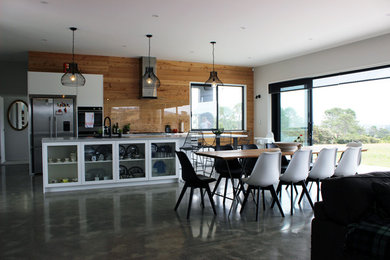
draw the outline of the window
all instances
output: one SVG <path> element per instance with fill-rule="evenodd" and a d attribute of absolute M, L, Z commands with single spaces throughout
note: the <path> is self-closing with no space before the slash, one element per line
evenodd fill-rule
<path fill-rule="evenodd" d="M 202 84 L 193 83 L 191 86 L 191 130 L 209 130 L 223 128 L 228 131 L 231 130 L 244 130 L 244 86 L 228 85 L 213 87 Z"/>
<path fill-rule="evenodd" d="M 387 99 L 390 95 L 390 66 L 380 67 L 312 78 L 298 79 L 292 81 L 270 84 L 269 91 L 272 96 L 272 129 L 277 141 L 291 142 L 302 134 L 307 145 L 321 145 L 344 144 L 354 141 L 362 142 L 369 151 L 363 156 L 363 164 L 390 167 L 390 122 L 390 118 L 386 114 L 390 109 L 390 103 Z"/>

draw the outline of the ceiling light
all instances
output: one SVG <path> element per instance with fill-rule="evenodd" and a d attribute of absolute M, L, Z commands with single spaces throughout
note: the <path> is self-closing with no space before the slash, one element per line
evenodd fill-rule
<path fill-rule="evenodd" d="M 72 45 L 72 63 L 70 63 L 68 68 L 66 68 L 65 74 L 62 76 L 61 81 L 62 85 L 65 86 L 77 87 L 84 86 L 86 81 L 84 77 L 78 69 L 78 65 L 74 61 L 74 32 L 78 29 L 74 27 L 72 27 L 68 28 L 72 31 L 73 38 Z"/>
<path fill-rule="evenodd" d="M 210 77 L 209 78 L 205 83 L 205 84 L 210 85 L 211 83 L 211 87 L 216 87 L 218 85 L 223 85 L 222 81 L 218 78 L 217 73 L 214 69 L 214 47 L 216 43 L 217 42 L 213 41 L 209 43 L 211 43 L 213 47 L 212 56 L 213 54 L 213 69 L 210 73 Z"/>
<path fill-rule="evenodd" d="M 145 73 L 143 77 L 142 78 L 143 81 L 145 86 L 156 88 L 158 88 L 160 85 L 160 81 L 153 71 L 153 67 L 150 66 L 150 40 L 152 36 L 153 35 L 150 34 L 146 35 L 149 40 L 149 44 L 148 61 L 148 67 L 146 67 Z"/>

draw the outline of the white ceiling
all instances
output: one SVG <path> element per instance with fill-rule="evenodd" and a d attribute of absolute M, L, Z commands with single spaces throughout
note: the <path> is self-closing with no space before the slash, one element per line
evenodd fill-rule
<path fill-rule="evenodd" d="M 65 53 L 71 53 L 72 34 L 68 28 L 74 26 L 79 28 L 75 34 L 75 53 L 110 56 L 131 57 L 147 56 L 148 42 L 145 35 L 149 33 L 153 34 L 151 41 L 151 56 L 161 59 L 212 63 L 212 58 L 210 41 L 216 41 L 215 50 L 215 64 L 249 66 L 253 67 L 310 53 L 385 34 L 390 33 L 390 0 L 220 0 L 43 0 L 0 0 L 0 59 L 16 59 L 19 54 L 28 51 L 41 51 Z"/>

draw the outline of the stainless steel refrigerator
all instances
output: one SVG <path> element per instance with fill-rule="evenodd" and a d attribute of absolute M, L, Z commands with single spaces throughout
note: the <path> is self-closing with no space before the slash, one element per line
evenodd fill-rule
<path fill-rule="evenodd" d="M 76 117 L 74 108 L 75 102 L 75 98 L 65 98 L 43 97 L 31 97 L 32 119 L 32 134 L 31 138 L 32 146 L 32 173 L 42 173 L 42 138 L 71 137 L 75 136 L 75 123 Z"/>

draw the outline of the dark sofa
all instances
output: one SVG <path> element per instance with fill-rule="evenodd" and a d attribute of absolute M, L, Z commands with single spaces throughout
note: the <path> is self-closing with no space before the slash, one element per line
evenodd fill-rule
<path fill-rule="evenodd" d="M 387 223 L 389 232 L 390 230 L 390 172 L 372 172 L 374 173 L 363 174 L 347 177 L 331 178 L 323 181 L 321 191 L 323 201 L 317 202 L 314 208 L 314 218 L 312 221 L 311 256 L 311 260 L 334 259 L 371 259 L 370 252 L 365 254 L 363 247 L 353 249 L 353 246 L 347 246 L 356 242 L 349 242 L 358 236 L 365 246 L 369 245 L 371 241 L 363 241 L 371 239 L 366 233 L 360 233 L 356 232 L 351 235 L 352 231 L 356 231 L 356 227 L 360 227 L 366 223 L 374 223 L 374 229 L 385 227 Z M 386 247 L 390 247 L 390 241 L 385 241 Z"/>

